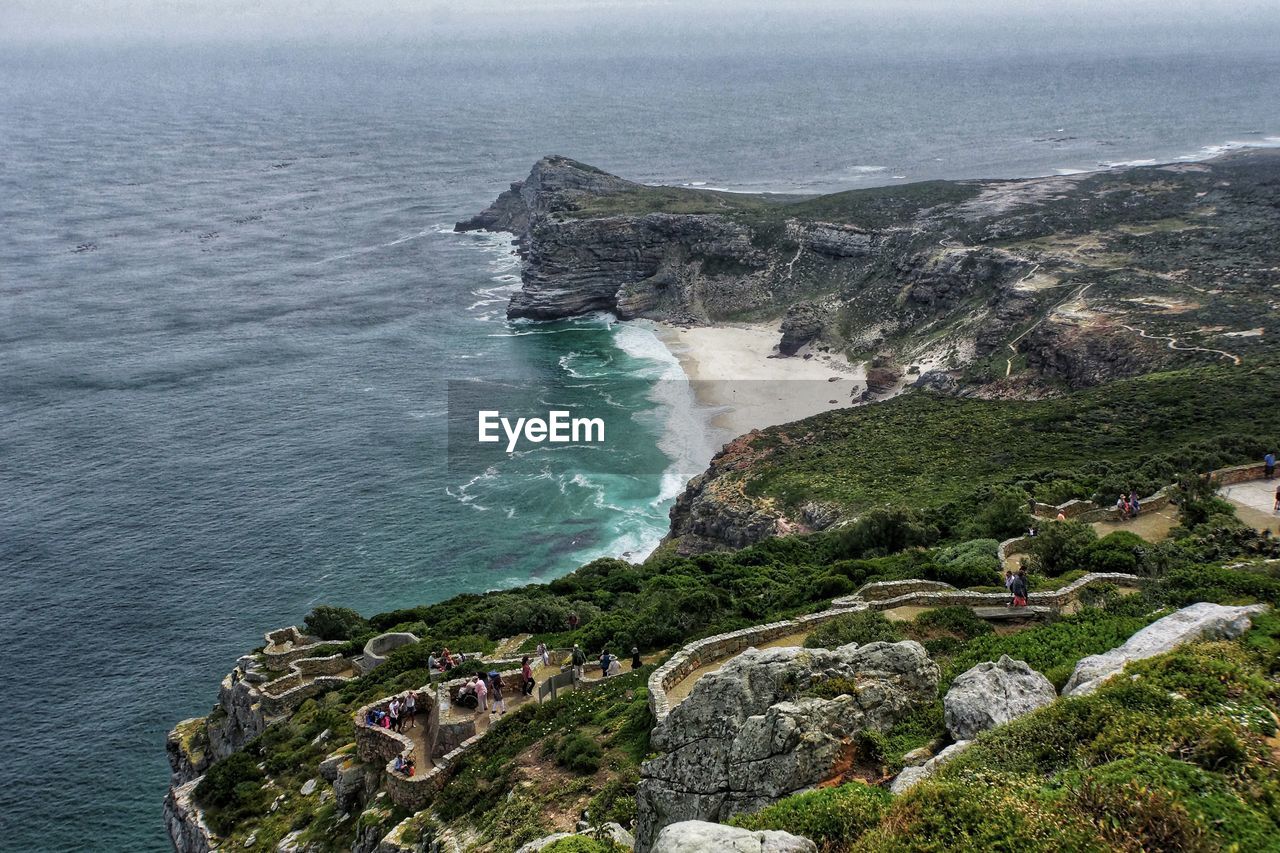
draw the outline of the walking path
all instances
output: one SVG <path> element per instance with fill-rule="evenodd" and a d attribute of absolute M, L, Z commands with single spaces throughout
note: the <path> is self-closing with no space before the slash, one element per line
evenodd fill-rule
<path fill-rule="evenodd" d="M 1235 506 L 1237 518 L 1259 531 L 1269 530 L 1273 535 L 1280 535 L 1280 515 L 1273 511 L 1276 489 L 1280 484 L 1280 478 L 1271 480 L 1256 480 L 1229 485 L 1219 490 L 1219 495 L 1230 502 Z"/>

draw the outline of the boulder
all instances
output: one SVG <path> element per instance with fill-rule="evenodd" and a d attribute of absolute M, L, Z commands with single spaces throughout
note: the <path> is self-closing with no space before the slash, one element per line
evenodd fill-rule
<path fill-rule="evenodd" d="M 536 853 L 555 842 L 575 835 L 593 837 L 597 835 L 598 830 L 592 826 L 580 830 L 576 833 L 562 832 L 554 833 L 526 843 L 518 849 L 515 853 Z M 605 835 L 616 844 L 630 850 L 634 845 L 634 840 L 630 832 L 615 822 L 608 822 L 601 827 Z"/>
<path fill-rule="evenodd" d="M 652 847 L 652 853 L 816 853 L 817 848 L 813 841 L 788 833 L 774 830 L 754 831 L 713 823 L 696 820 L 690 820 L 672 824 L 662 829 Z"/>
<path fill-rule="evenodd" d="M 926 761 L 923 765 L 904 768 L 893 781 L 890 787 L 891 793 L 898 795 L 904 793 L 919 782 L 934 775 L 940 767 L 957 756 L 969 747 L 973 741 L 963 740 L 950 745 L 936 756 Z"/>
<path fill-rule="evenodd" d="M 655 727 L 651 744 L 666 753 L 643 764 L 638 790 L 637 850 L 647 850 L 663 826 L 685 820 L 723 820 L 739 813 L 756 810 L 790 794 L 840 776 L 856 759 L 855 735 L 865 730 L 882 732 L 922 704 L 935 698 L 940 671 L 917 642 L 848 645 L 834 650 L 790 648 L 750 649 L 699 680 L 690 695 Z M 832 699 L 804 695 L 811 687 L 831 679 L 846 681 L 850 688 Z"/>
<path fill-rule="evenodd" d="M 971 740 L 980 732 L 1002 724 L 1055 701 L 1058 694 L 1050 681 L 1023 661 L 1014 660 L 1005 655 L 997 662 L 980 663 L 956 678 L 944 699 L 945 724 L 954 740 Z"/>
<path fill-rule="evenodd" d="M 1185 643 L 1205 639 L 1233 639 L 1242 635 L 1250 627 L 1252 615 L 1267 611 L 1268 605 L 1228 606 L 1202 602 L 1188 606 L 1155 622 L 1136 633 L 1122 645 L 1103 654 L 1086 657 L 1079 662 L 1063 691 L 1064 696 L 1092 694 L 1105 680 L 1121 671 L 1131 661 L 1145 659 L 1168 652 Z"/>

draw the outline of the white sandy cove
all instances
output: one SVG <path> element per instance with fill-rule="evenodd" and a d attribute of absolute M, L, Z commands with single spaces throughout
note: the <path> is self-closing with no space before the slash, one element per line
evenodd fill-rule
<path fill-rule="evenodd" d="M 701 404 L 723 410 L 712 419 L 712 425 L 734 437 L 756 429 L 789 422 L 825 411 L 851 406 L 853 394 L 864 389 L 865 364 L 852 365 L 844 356 L 816 352 L 808 360 L 802 356 L 808 349 L 793 357 L 776 357 L 780 331 L 776 324 L 740 324 L 710 327 L 682 328 L 658 324 L 655 331 L 680 362 Z"/>

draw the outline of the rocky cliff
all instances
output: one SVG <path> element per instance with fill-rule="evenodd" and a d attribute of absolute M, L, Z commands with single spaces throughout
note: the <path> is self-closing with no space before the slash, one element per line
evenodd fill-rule
<path fill-rule="evenodd" d="M 523 262 L 523 287 L 509 302 L 509 317 L 549 320 L 596 311 L 693 323 L 778 318 L 783 356 L 816 341 L 862 358 L 879 352 L 896 364 L 922 363 L 949 371 L 952 387 L 974 394 L 997 382 L 1006 396 L 1011 382 L 1035 389 L 1088 386 L 1185 361 L 1234 360 L 1258 348 L 1255 326 L 1275 321 L 1276 307 L 1265 295 L 1276 282 L 1280 250 L 1268 237 L 1280 223 L 1280 153 L 1257 150 L 1210 161 L 1026 180 L 931 182 L 848 192 L 810 198 L 748 195 L 637 184 L 564 157 L 545 157 L 486 210 L 455 227 L 512 233 Z"/>

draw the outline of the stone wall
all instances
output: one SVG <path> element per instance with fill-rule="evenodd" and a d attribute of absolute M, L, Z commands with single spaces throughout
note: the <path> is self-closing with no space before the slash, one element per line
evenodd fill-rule
<path fill-rule="evenodd" d="M 666 692 L 703 666 L 735 656 L 747 648 L 792 634 L 810 632 L 824 622 L 864 610 L 885 610 L 903 606 L 941 607 L 948 606 L 1003 606 L 1008 600 L 1007 593 L 985 593 L 962 590 L 937 582 L 923 581 L 869 583 L 851 596 L 834 600 L 831 609 L 789 620 L 756 626 L 695 641 L 685 646 L 651 674 L 648 683 L 648 706 L 658 721 L 670 714 L 671 704 Z M 1147 580 L 1132 574 L 1091 573 L 1058 590 L 1032 593 L 1036 603 L 1058 608 L 1075 599 L 1084 587 L 1104 584 L 1143 585 Z M 898 589 L 913 590 L 891 597 L 866 600 L 861 597 L 865 590 L 874 596 Z"/>
<path fill-rule="evenodd" d="M 366 674 L 376 667 L 385 662 L 388 655 L 397 648 L 418 642 L 419 638 L 414 634 L 406 632 L 393 632 L 381 634 L 372 638 L 364 645 L 362 657 L 357 661 L 357 666 L 361 675 Z"/>
<path fill-rule="evenodd" d="M 290 674 L 261 685 L 257 688 L 261 695 L 259 702 L 260 712 L 267 717 L 272 717 L 293 711 L 307 699 L 340 687 L 351 680 L 350 676 L 336 675 L 349 667 L 351 662 L 339 654 L 318 658 L 303 658 L 290 664 Z"/>
<path fill-rule="evenodd" d="M 264 635 L 265 643 L 262 654 L 265 666 L 268 670 L 279 671 L 287 669 L 290 664 L 303 658 L 320 656 L 327 651 L 332 653 L 346 644 L 340 641 L 325 641 L 304 634 L 295 626 L 288 627 L 268 632 Z"/>
<path fill-rule="evenodd" d="M 1234 466 L 1213 471 L 1212 476 L 1219 486 L 1226 486 L 1261 479 L 1265 476 L 1264 465 L 1260 463 L 1251 463 L 1243 465 Z"/>

